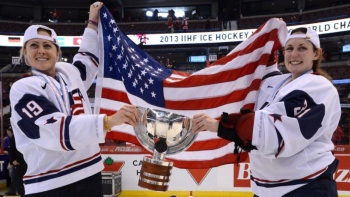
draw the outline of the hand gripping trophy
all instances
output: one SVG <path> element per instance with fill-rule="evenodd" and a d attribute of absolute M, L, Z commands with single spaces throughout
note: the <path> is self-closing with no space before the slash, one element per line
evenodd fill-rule
<path fill-rule="evenodd" d="M 136 136 L 142 145 L 149 151 L 153 152 L 153 156 L 144 156 L 138 185 L 141 187 L 157 191 L 167 191 L 170 179 L 173 162 L 166 160 L 165 156 L 181 152 L 187 149 L 194 141 L 197 135 L 191 132 L 192 120 L 185 116 L 166 111 L 147 108 L 138 107 L 141 116 L 139 124 L 134 128 Z"/>

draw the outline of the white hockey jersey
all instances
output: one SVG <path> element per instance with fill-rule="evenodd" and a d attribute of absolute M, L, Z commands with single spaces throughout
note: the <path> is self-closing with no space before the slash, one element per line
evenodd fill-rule
<path fill-rule="evenodd" d="M 255 119 L 252 144 L 256 146 L 258 150 L 250 151 L 251 177 L 251 183 L 252 191 L 260 197 L 280 197 L 287 193 L 308 183 L 323 173 L 335 158 L 331 152 L 334 148 L 331 138 L 340 120 L 341 110 L 338 92 L 331 82 L 324 77 L 310 72 L 299 77 L 291 82 L 291 74 L 287 74 L 271 77 L 263 81 L 259 89 L 257 102 L 255 108 Z"/>
<path fill-rule="evenodd" d="M 93 115 L 87 94 L 87 90 L 91 85 L 97 73 L 98 61 L 97 32 L 89 28 L 86 28 L 83 36 L 81 45 L 78 52 L 74 57 L 74 65 L 67 63 L 60 62 L 56 63 L 56 69 L 60 79 L 58 81 L 33 69 L 34 76 L 24 78 L 14 83 L 11 89 L 10 96 L 12 111 L 11 122 L 16 140 L 16 144 L 19 151 L 23 153 L 24 158 L 28 165 L 28 169 L 24 177 L 25 190 L 26 194 L 37 193 L 61 187 L 88 177 L 102 171 L 103 167 L 99 144 L 104 142 L 105 132 L 103 129 L 103 119 L 104 115 Z M 67 111 L 56 95 L 64 95 L 64 89 L 68 98 L 65 100 L 68 104 Z M 64 88 L 61 89 L 60 80 L 63 82 Z"/>

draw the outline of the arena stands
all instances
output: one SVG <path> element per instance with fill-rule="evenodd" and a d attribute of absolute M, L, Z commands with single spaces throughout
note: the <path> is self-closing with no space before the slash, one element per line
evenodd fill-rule
<path fill-rule="evenodd" d="M 156 33 L 168 33 L 166 26 L 164 22 L 157 22 L 151 21 L 149 22 L 126 22 L 118 24 L 120 29 L 124 32 L 128 34 L 133 34 Z M 56 33 L 61 36 L 78 36 L 82 35 L 84 27 L 86 26 L 86 23 L 53 23 L 43 22 L 45 23 L 40 23 L 55 29 Z M 9 21 L 5 20 L 0 20 L 0 26 L 2 27 L 0 31 L 0 35 L 22 35 L 30 23 L 18 22 Z M 190 22 L 190 26 L 187 32 L 201 32 L 206 31 L 205 26 L 206 20 L 195 20 Z M 221 26 L 220 21 L 216 20 L 211 20 L 211 31 L 221 31 Z"/>
<path fill-rule="evenodd" d="M 289 25 L 296 25 L 312 23 L 324 21 L 328 21 L 343 18 L 348 18 L 350 15 L 350 5 L 346 4 L 347 5 L 342 5 L 326 8 L 315 10 L 302 12 L 302 13 L 298 12 L 273 15 L 251 16 L 243 17 L 237 21 L 239 29 L 252 29 L 258 27 L 272 17 L 281 18 Z"/>

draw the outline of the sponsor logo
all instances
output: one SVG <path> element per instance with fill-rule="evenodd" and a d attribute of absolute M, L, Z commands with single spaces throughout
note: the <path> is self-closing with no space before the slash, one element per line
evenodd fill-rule
<path fill-rule="evenodd" d="M 8 37 L 8 42 L 21 42 L 21 38 L 19 37 Z"/>
<path fill-rule="evenodd" d="M 337 169 L 334 174 L 334 180 L 336 181 L 337 185 L 337 189 L 340 191 L 350 191 L 350 170 L 349 166 L 350 160 L 350 156 L 348 155 L 343 156 L 341 155 L 336 155 L 336 158 L 339 159 L 339 165 Z M 248 163 L 244 162 L 237 165 L 233 165 L 234 167 L 234 173 L 233 177 L 234 179 L 233 183 L 233 187 L 250 187 L 250 165 L 248 160 Z"/>
<path fill-rule="evenodd" d="M 44 84 L 44 85 L 45 86 L 41 86 L 43 90 L 44 88 L 45 90 L 47 83 Z"/>
<path fill-rule="evenodd" d="M 59 46 L 65 46 L 65 41 L 64 37 L 58 37 L 57 40 Z"/>
<path fill-rule="evenodd" d="M 73 38 L 73 45 L 80 45 L 82 40 L 80 37 L 77 37 Z"/>
<path fill-rule="evenodd" d="M 112 171 L 117 172 L 115 171 L 120 171 L 122 167 L 123 167 L 125 162 L 123 161 L 115 161 L 110 157 L 108 156 L 104 161 L 104 170 L 102 171 Z"/>
<path fill-rule="evenodd" d="M 250 187 L 250 165 L 248 161 L 248 163 L 244 162 L 240 163 L 236 164 L 238 165 L 234 165 L 234 178 L 233 187 Z"/>

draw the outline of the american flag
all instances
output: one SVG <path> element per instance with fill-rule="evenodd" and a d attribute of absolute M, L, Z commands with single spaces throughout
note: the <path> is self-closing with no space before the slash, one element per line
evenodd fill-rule
<path fill-rule="evenodd" d="M 99 38 L 100 52 L 100 64 L 96 87 L 95 104 L 95 113 L 113 114 L 125 104 L 131 104 L 144 107 L 165 110 L 190 117 L 198 113 L 204 112 L 215 118 L 219 118 L 223 112 L 233 113 L 237 112 L 243 107 L 253 109 L 258 88 L 264 75 L 277 70 L 277 64 L 269 65 L 268 61 L 275 58 L 273 52 L 279 49 L 287 34 L 287 29 L 285 23 L 277 19 L 271 19 L 254 32 L 252 36 L 240 44 L 225 57 L 215 62 L 209 67 L 192 74 L 171 70 L 162 65 L 141 49 L 121 31 L 113 18 L 104 6 L 100 12 Z M 172 155 L 166 155 L 166 159 L 173 161 L 176 168 L 209 168 L 235 162 L 237 157 L 233 154 L 234 144 L 218 137 L 215 133 L 205 131 L 199 133 L 194 143 L 185 151 Z M 128 142 L 142 146 L 136 137 L 132 126 L 126 124 L 112 128 L 112 132 L 108 133 L 107 138 Z M 246 156 L 245 152 L 241 157 Z"/>

